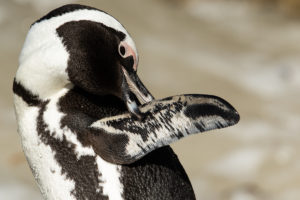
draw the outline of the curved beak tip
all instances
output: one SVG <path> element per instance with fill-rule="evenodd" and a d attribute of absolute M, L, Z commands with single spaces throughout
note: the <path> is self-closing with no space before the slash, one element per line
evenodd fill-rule
<path fill-rule="evenodd" d="M 138 106 L 153 100 L 154 98 L 151 94 L 146 88 L 140 80 L 138 76 L 135 74 L 128 75 L 130 74 L 122 67 L 122 70 L 124 74 L 124 80 L 123 78 L 122 88 L 123 94 L 122 94 L 124 102 L 125 102 L 128 109 L 130 113 L 131 113 L 139 119 L 142 119 L 144 115 L 140 110 Z"/>

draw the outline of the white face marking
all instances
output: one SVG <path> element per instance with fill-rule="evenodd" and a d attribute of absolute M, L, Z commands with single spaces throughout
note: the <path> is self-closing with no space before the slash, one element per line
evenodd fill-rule
<path fill-rule="evenodd" d="M 49 29 L 48 32 L 36 31 L 31 29 L 28 34 L 19 59 L 20 64 L 18 70 L 16 74 L 16 80 L 21 83 L 25 88 L 30 89 L 31 93 L 38 95 L 42 99 L 46 99 L 64 87 L 68 82 L 68 76 L 66 72 L 67 64 L 69 55 L 62 43 L 60 38 L 55 34 L 54 30 Z"/>
<path fill-rule="evenodd" d="M 42 99 L 48 99 L 59 90 L 64 87 L 69 83 L 68 76 L 66 71 L 69 55 L 57 33 L 56 29 L 65 23 L 71 21 L 88 20 L 100 23 L 119 31 L 123 32 L 126 36 L 125 41 L 135 52 L 137 57 L 137 51 L 134 42 L 125 29 L 118 21 L 111 16 L 103 12 L 96 10 L 92 10 L 82 9 L 54 17 L 48 20 L 44 20 L 33 25 L 29 31 L 24 44 L 19 60 L 20 65 L 16 75 L 16 80 L 21 83 L 25 88 L 29 89 L 34 94 L 38 95 Z"/>

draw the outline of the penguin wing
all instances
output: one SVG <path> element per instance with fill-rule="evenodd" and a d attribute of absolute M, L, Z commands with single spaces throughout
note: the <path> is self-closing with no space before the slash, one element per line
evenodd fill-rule
<path fill-rule="evenodd" d="M 129 164 L 136 161 L 157 148 L 167 145 L 184 137 L 189 135 L 214 129 L 227 127 L 236 124 L 239 120 L 239 115 L 235 109 L 226 101 L 216 96 L 195 94 L 181 95 L 170 97 L 160 100 L 154 100 L 139 107 L 144 116 L 142 120 L 137 119 L 128 113 L 107 118 L 102 119 L 93 123 L 90 127 L 94 140 L 102 140 L 96 148 L 103 159 L 116 164 Z"/>

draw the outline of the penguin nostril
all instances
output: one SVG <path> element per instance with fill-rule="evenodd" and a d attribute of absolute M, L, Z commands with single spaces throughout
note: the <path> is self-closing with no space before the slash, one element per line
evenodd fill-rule
<path fill-rule="evenodd" d="M 126 52 L 126 50 L 124 46 L 122 45 L 120 45 L 119 48 L 119 53 L 123 58 L 125 56 Z"/>

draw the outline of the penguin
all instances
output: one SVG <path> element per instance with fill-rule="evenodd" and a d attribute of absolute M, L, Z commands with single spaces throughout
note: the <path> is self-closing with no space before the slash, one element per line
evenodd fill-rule
<path fill-rule="evenodd" d="M 21 138 L 24 153 L 44 199 L 51 200 L 153 200 L 161 199 L 168 200 L 195 199 L 195 195 L 190 181 L 182 165 L 169 145 L 173 142 L 190 135 L 214 129 L 223 128 L 236 124 L 239 120 L 239 114 L 228 102 L 217 96 L 198 94 L 178 95 L 156 100 L 137 76 L 138 55 L 135 45 L 130 35 L 118 21 L 104 11 L 84 5 L 68 4 L 52 11 L 32 24 L 26 38 L 19 60 L 19 64 L 13 84 L 14 102 L 19 134 Z"/>

